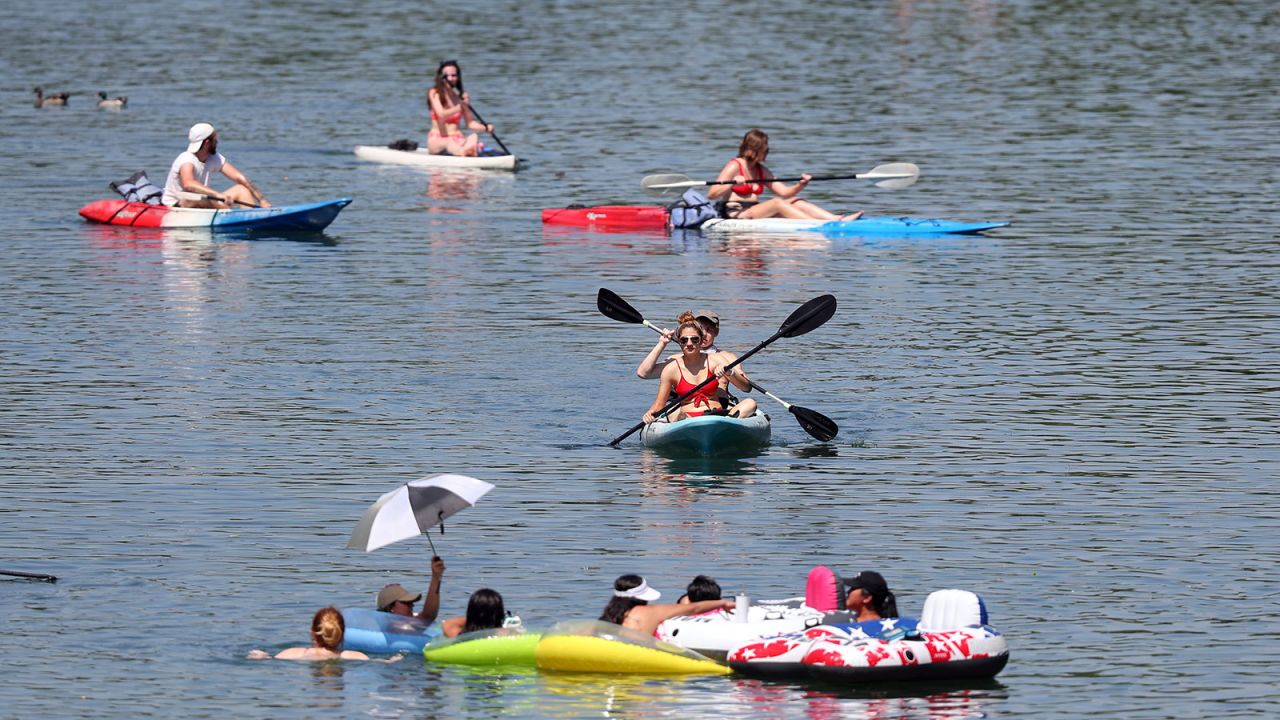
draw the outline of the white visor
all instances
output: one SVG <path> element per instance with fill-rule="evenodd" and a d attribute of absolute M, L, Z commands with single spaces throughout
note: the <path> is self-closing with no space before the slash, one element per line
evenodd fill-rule
<path fill-rule="evenodd" d="M 626 590 L 614 590 L 614 597 L 634 598 L 640 600 L 649 601 L 658 600 L 661 596 L 660 592 L 648 586 L 646 581 L 643 580 L 639 586 Z"/>

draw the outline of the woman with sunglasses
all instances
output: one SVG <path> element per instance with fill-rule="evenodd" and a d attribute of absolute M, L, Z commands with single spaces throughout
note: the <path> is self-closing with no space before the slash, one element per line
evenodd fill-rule
<path fill-rule="evenodd" d="M 809 183 L 810 176 L 804 173 L 797 184 L 789 186 L 775 180 L 774 175 L 763 163 L 769 151 L 767 134 L 758 129 L 750 129 L 742 139 L 737 155 L 723 167 L 716 180 L 724 182 L 732 181 L 736 184 L 710 185 L 706 195 L 713 201 L 722 198 L 726 217 L 745 219 L 779 217 L 794 219 L 853 220 L 863 215 L 862 211 L 842 216 L 836 215 L 806 200 L 801 199 L 797 196 Z M 759 199 L 767 187 L 776 197 L 766 200 Z"/>
<path fill-rule="evenodd" d="M 731 352 L 721 350 L 714 344 L 719 332 L 719 316 L 710 310 L 700 310 L 695 313 L 686 311 L 678 317 L 677 323 L 696 322 L 702 331 L 704 339 L 702 349 L 714 362 L 717 368 L 721 368 L 737 360 L 737 356 Z M 676 338 L 676 333 L 664 329 L 661 337 L 637 369 L 637 375 L 643 379 L 660 378 L 663 371 L 680 357 L 675 355 L 669 357 L 659 365 L 658 359 L 669 343 Z M 723 407 L 730 408 L 729 414 L 738 417 L 748 417 L 755 413 L 757 405 L 753 399 L 747 398 L 739 401 L 730 394 L 727 387 L 717 384 L 717 398 Z M 750 390 L 749 378 L 740 366 L 734 369 L 735 376 L 742 381 L 733 383 L 746 391 Z"/>
<path fill-rule="evenodd" d="M 692 318 L 678 324 L 675 336 L 681 347 L 681 354 L 663 368 L 660 378 L 660 384 L 654 403 L 644 415 L 644 423 L 651 423 L 657 418 L 657 414 L 666 404 L 673 391 L 678 397 L 687 395 L 671 416 L 672 422 L 708 414 L 727 414 L 720 397 L 730 381 L 745 391 L 750 388 L 750 384 L 736 368 L 726 373 L 718 360 L 702 351 L 705 335 L 701 325 Z M 697 387 L 709 379 L 714 380 L 701 387 Z"/>
<path fill-rule="evenodd" d="M 481 123 L 473 117 L 469 105 L 469 95 L 463 89 L 460 67 L 456 61 L 448 60 L 441 63 L 436 72 L 434 86 L 427 92 L 427 103 L 430 111 L 431 127 L 428 135 L 427 148 L 429 153 L 462 156 L 478 156 L 484 147 L 475 133 L 464 134 L 462 127 L 479 132 L 493 132 L 493 126 Z"/>

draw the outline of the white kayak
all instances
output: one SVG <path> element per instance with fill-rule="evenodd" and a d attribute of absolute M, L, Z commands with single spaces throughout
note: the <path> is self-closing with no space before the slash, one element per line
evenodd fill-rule
<path fill-rule="evenodd" d="M 719 415 L 704 415 L 673 422 L 660 419 L 644 427 L 641 433 L 641 441 L 647 447 L 665 453 L 685 455 L 716 456 L 731 456 L 749 454 L 768 445 L 771 433 L 770 420 L 765 413 L 758 411 L 750 417 L 743 419 Z"/>
<path fill-rule="evenodd" d="M 398 150 L 383 146 L 369 146 L 357 145 L 353 151 L 358 158 L 375 162 L 423 167 L 458 168 L 492 169 L 499 170 L 516 170 L 517 158 L 513 155 L 462 156 L 431 154 L 421 148 L 412 151 Z"/>
<path fill-rule="evenodd" d="M 854 220 L 840 221 L 828 221 L 813 219 L 764 218 L 754 219 L 734 219 L 714 218 L 706 221 L 700 228 L 705 232 L 729 233 L 748 232 L 771 234 L 775 233 L 814 232 L 834 236 L 971 234 L 1006 226 L 1009 222 L 999 221 L 968 222 L 938 219 L 878 216 L 864 216 Z"/>

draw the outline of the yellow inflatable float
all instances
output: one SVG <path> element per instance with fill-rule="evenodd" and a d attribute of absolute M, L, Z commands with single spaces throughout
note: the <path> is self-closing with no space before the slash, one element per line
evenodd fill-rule
<path fill-rule="evenodd" d="M 600 621 L 568 621 L 555 625 L 543 634 L 534 651 L 537 666 L 541 669 L 561 672 L 677 675 L 684 674 L 729 674 L 730 668 L 693 651 L 663 642 L 617 625 Z"/>

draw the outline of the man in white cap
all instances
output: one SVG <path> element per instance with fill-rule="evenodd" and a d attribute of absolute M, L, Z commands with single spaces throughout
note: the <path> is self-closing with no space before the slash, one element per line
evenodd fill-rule
<path fill-rule="evenodd" d="M 183 207 L 226 209 L 236 206 L 269 207 L 270 203 L 244 174 L 228 162 L 217 150 L 218 135 L 214 127 L 207 123 L 198 123 L 189 128 L 187 149 L 175 159 L 167 176 L 162 200 L 165 205 Z M 215 172 L 220 172 L 236 184 L 224 192 L 217 191 L 209 184 Z"/>

